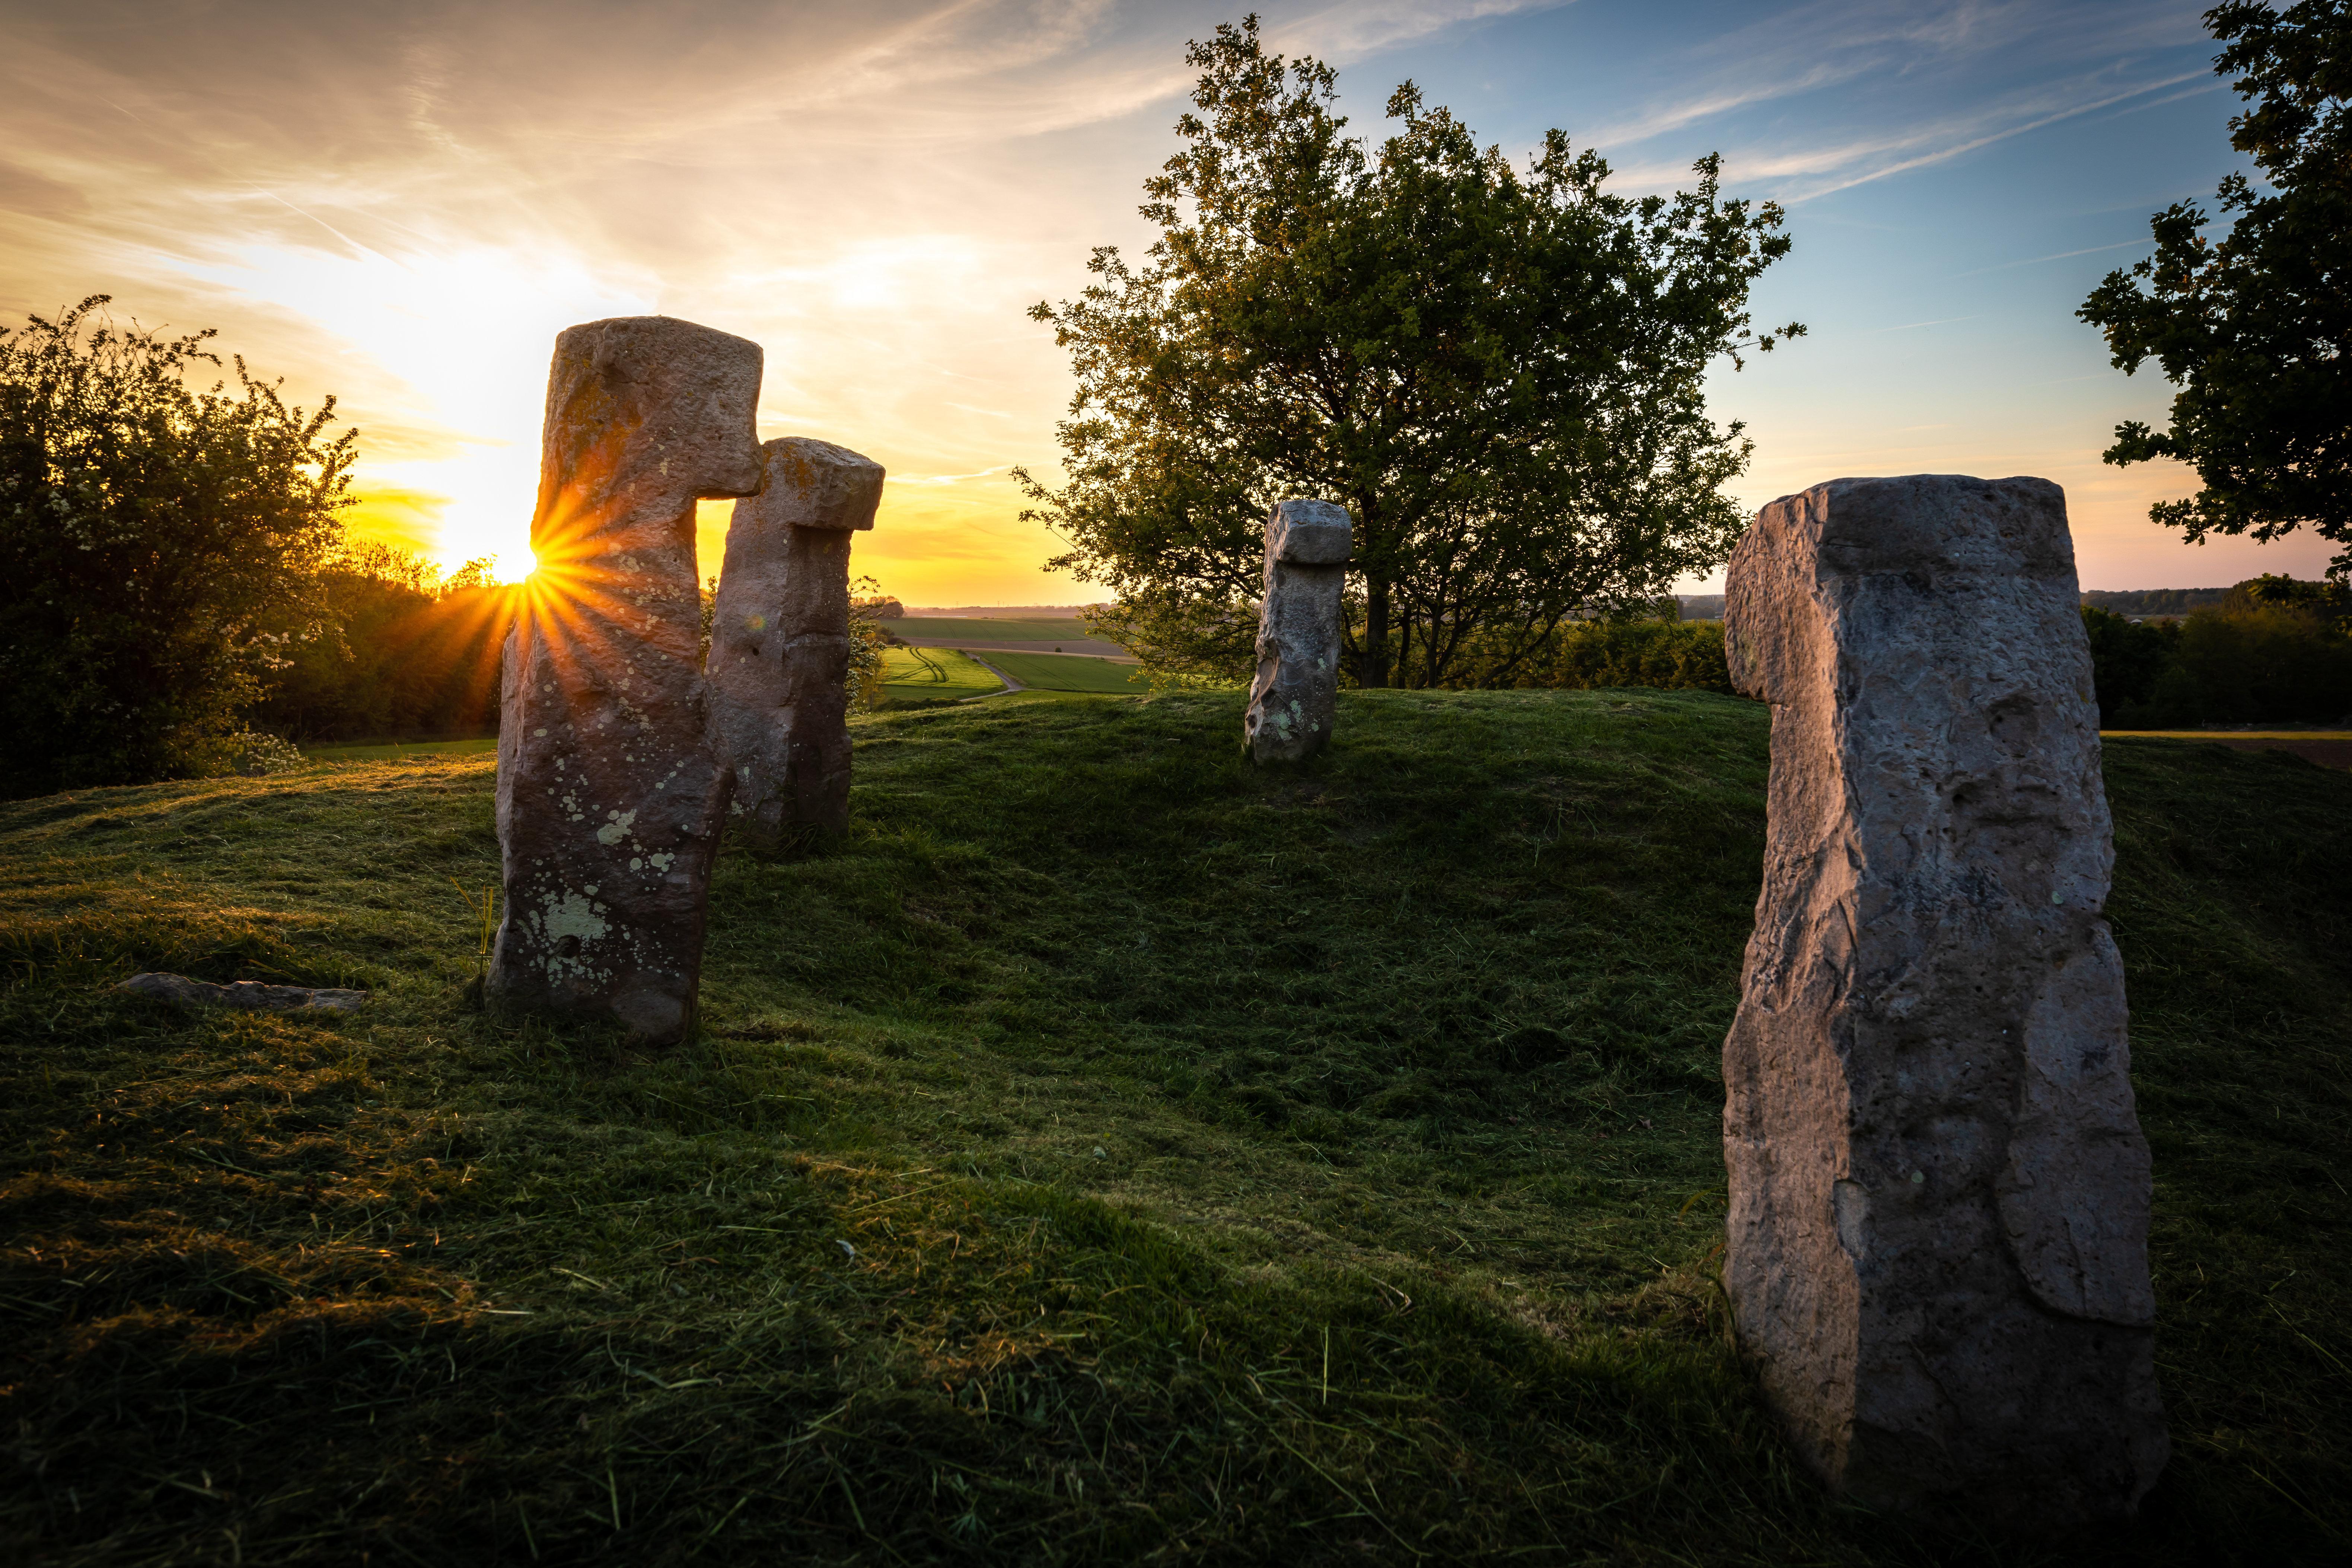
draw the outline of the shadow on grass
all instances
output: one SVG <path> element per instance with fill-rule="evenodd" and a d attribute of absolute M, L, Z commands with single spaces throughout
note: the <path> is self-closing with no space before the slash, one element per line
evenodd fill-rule
<path fill-rule="evenodd" d="M 2142 741 L 2108 746 L 2119 843 L 2115 919 L 2133 984 L 2137 1080 L 2158 1167 L 2159 1347 L 2178 1456 L 2141 1525 L 2018 1547 L 1923 1536 L 1834 1507 L 1792 1469 L 1727 1345 L 1713 1276 L 1721 1207 L 1714 1054 L 1730 1013 L 1761 844 L 1762 711 L 1701 693 L 1351 694 L 1344 745 L 1307 769 L 1261 773 L 1237 760 L 1238 698 L 1012 700 L 863 721 L 851 839 L 780 862 L 728 857 L 714 896 L 706 1037 L 666 1057 L 467 1012 L 475 935 L 457 893 L 495 873 L 486 762 L 466 759 L 110 792 L 0 807 L 0 1114 L 13 1158 L 0 1200 L 8 1557 L 27 1563 L 1482 1561 L 1794 1563 L 2323 1561 L 2347 1528 L 2344 1226 L 2349 781 L 2290 761 Z M 186 1021 L 103 989 L 147 967 L 372 987 L 371 1008 L 333 1028 L 247 1016 Z"/>

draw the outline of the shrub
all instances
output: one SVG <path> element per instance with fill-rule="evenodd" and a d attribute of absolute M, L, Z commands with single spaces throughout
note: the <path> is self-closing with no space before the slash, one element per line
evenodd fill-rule
<path fill-rule="evenodd" d="M 1566 624 L 1538 644 L 1528 657 L 1509 668 L 1497 668 L 1492 658 L 1468 658 L 1463 678 L 1448 684 L 1481 688 L 1592 689 L 1609 687 L 1650 687 L 1732 692 L 1720 622 L 1601 619 Z M 1486 651 L 1473 643 L 1473 656 Z"/>
<path fill-rule="evenodd" d="M 264 777 L 289 772 L 303 765 L 305 760 L 299 747 L 282 738 L 267 732 L 248 731 L 229 738 L 224 745 L 224 772 L 247 777 Z"/>
<path fill-rule="evenodd" d="M 2120 727 L 2119 715 L 2147 701 L 2159 677 L 2177 654 L 2180 638 L 2177 621 L 2137 621 L 2117 613 L 2086 603 L 2080 611 L 2093 657 L 2095 694 L 2103 727 Z"/>
<path fill-rule="evenodd" d="M 74 786 L 136 783 L 203 772 L 218 742 L 246 729 L 241 713 L 260 697 L 271 674 L 320 621 L 317 571 L 339 540 L 353 437 L 328 437 L 333 400 L 312 415 L 289 405 L 235 360 L 238 389 L 192 390 L 184 376 L 219 360 L 203 346 L 210 332 L 172 339 L 106 322 L 103 295 L 0 338 L 0 723 L 11 739 L 0 766 L 0 794 L 26 796 Z"/>

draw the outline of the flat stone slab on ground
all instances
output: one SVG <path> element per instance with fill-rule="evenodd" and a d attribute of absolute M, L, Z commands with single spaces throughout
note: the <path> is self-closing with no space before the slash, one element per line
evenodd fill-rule
<path fill-rule="evenodd" d="M 147 972 L 121 982 L 113 989 L 191 1011 L 222 1008 L 289 1014 L 342 1014 L 355 1011 L 369 999 L 369 993 L 360 989 L 304 987 L 249 982 L 219 984 L 164 972 Z"/>

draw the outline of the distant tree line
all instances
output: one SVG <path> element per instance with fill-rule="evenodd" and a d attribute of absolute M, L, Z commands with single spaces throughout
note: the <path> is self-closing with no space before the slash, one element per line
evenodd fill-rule
<path fill-rule="evenodd" d="M 2081 602 L 2126 617 L 2181 616 L 2197 608 L 2221 605 L 2233 591 L 2227 587 L 2135 590 L 2127 591 L 2084 590 Z"/>
<path fill-rule="evenodd" d="M 2159 729 L 2209 724 L 2287 721 L 2352 722 L 2352 595 L 2341 585 L 2265 574 L 2229 589 L 2221 603 L 2197 605 L 2179 618 L 2133 620 L 2110 609 L 2088 603 L 2081 610 L 2093 653 L 2096 694 L 2104 728 Z"/>

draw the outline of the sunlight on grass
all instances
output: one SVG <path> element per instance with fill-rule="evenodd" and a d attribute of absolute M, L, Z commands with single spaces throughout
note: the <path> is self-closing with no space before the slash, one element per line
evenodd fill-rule
<path fill-rule="evenodd" d="M 704 1037 L 664 1056 L 466 1010 L 478 931 L 461 892 L 497 877 L 489 757 L 445 754 L 0 805 L 0 1113 L 10 1132 L 0 1302 L 17 1356 L 0 1402 L 23 1463 L 0 1498 L 0 1529 L 26 1561 L 228 1562 L 360 1560 L 1137 1561 L 1155 1552 L 1223 1560 L 1940 1563 L 1967 1549 L 1832 1507 L 1791 1466 L 1728 1342 L 1713 1275 L 1721 1237 L 1718 1051 L 1757 886 L 1766 712 L 1705 693 L 1349 693 L 1340 744 L 1305 769 L 1249 768 L 1233 696 L 1012 698 L 859 720 L 853 836 L 835 851 L 773 862 L 727 853 L 713 889 Z M 2142 1524 L 2067 1545 L 2069 1562 L 2313 1561 L 2352 1522 L 2339 1300 L 2347 1286 L 2347 842 L 2352 780 L 2282 757 L 2120 739 L 2107 748 L 2140 1100 L 2156 1156 L 2159 1352 L 2178 1454 Z M 370 988 L 367 1009 L 329 1026 L 238 1015 L 187 1021 L 107 988 L 138 968 Z"/>

